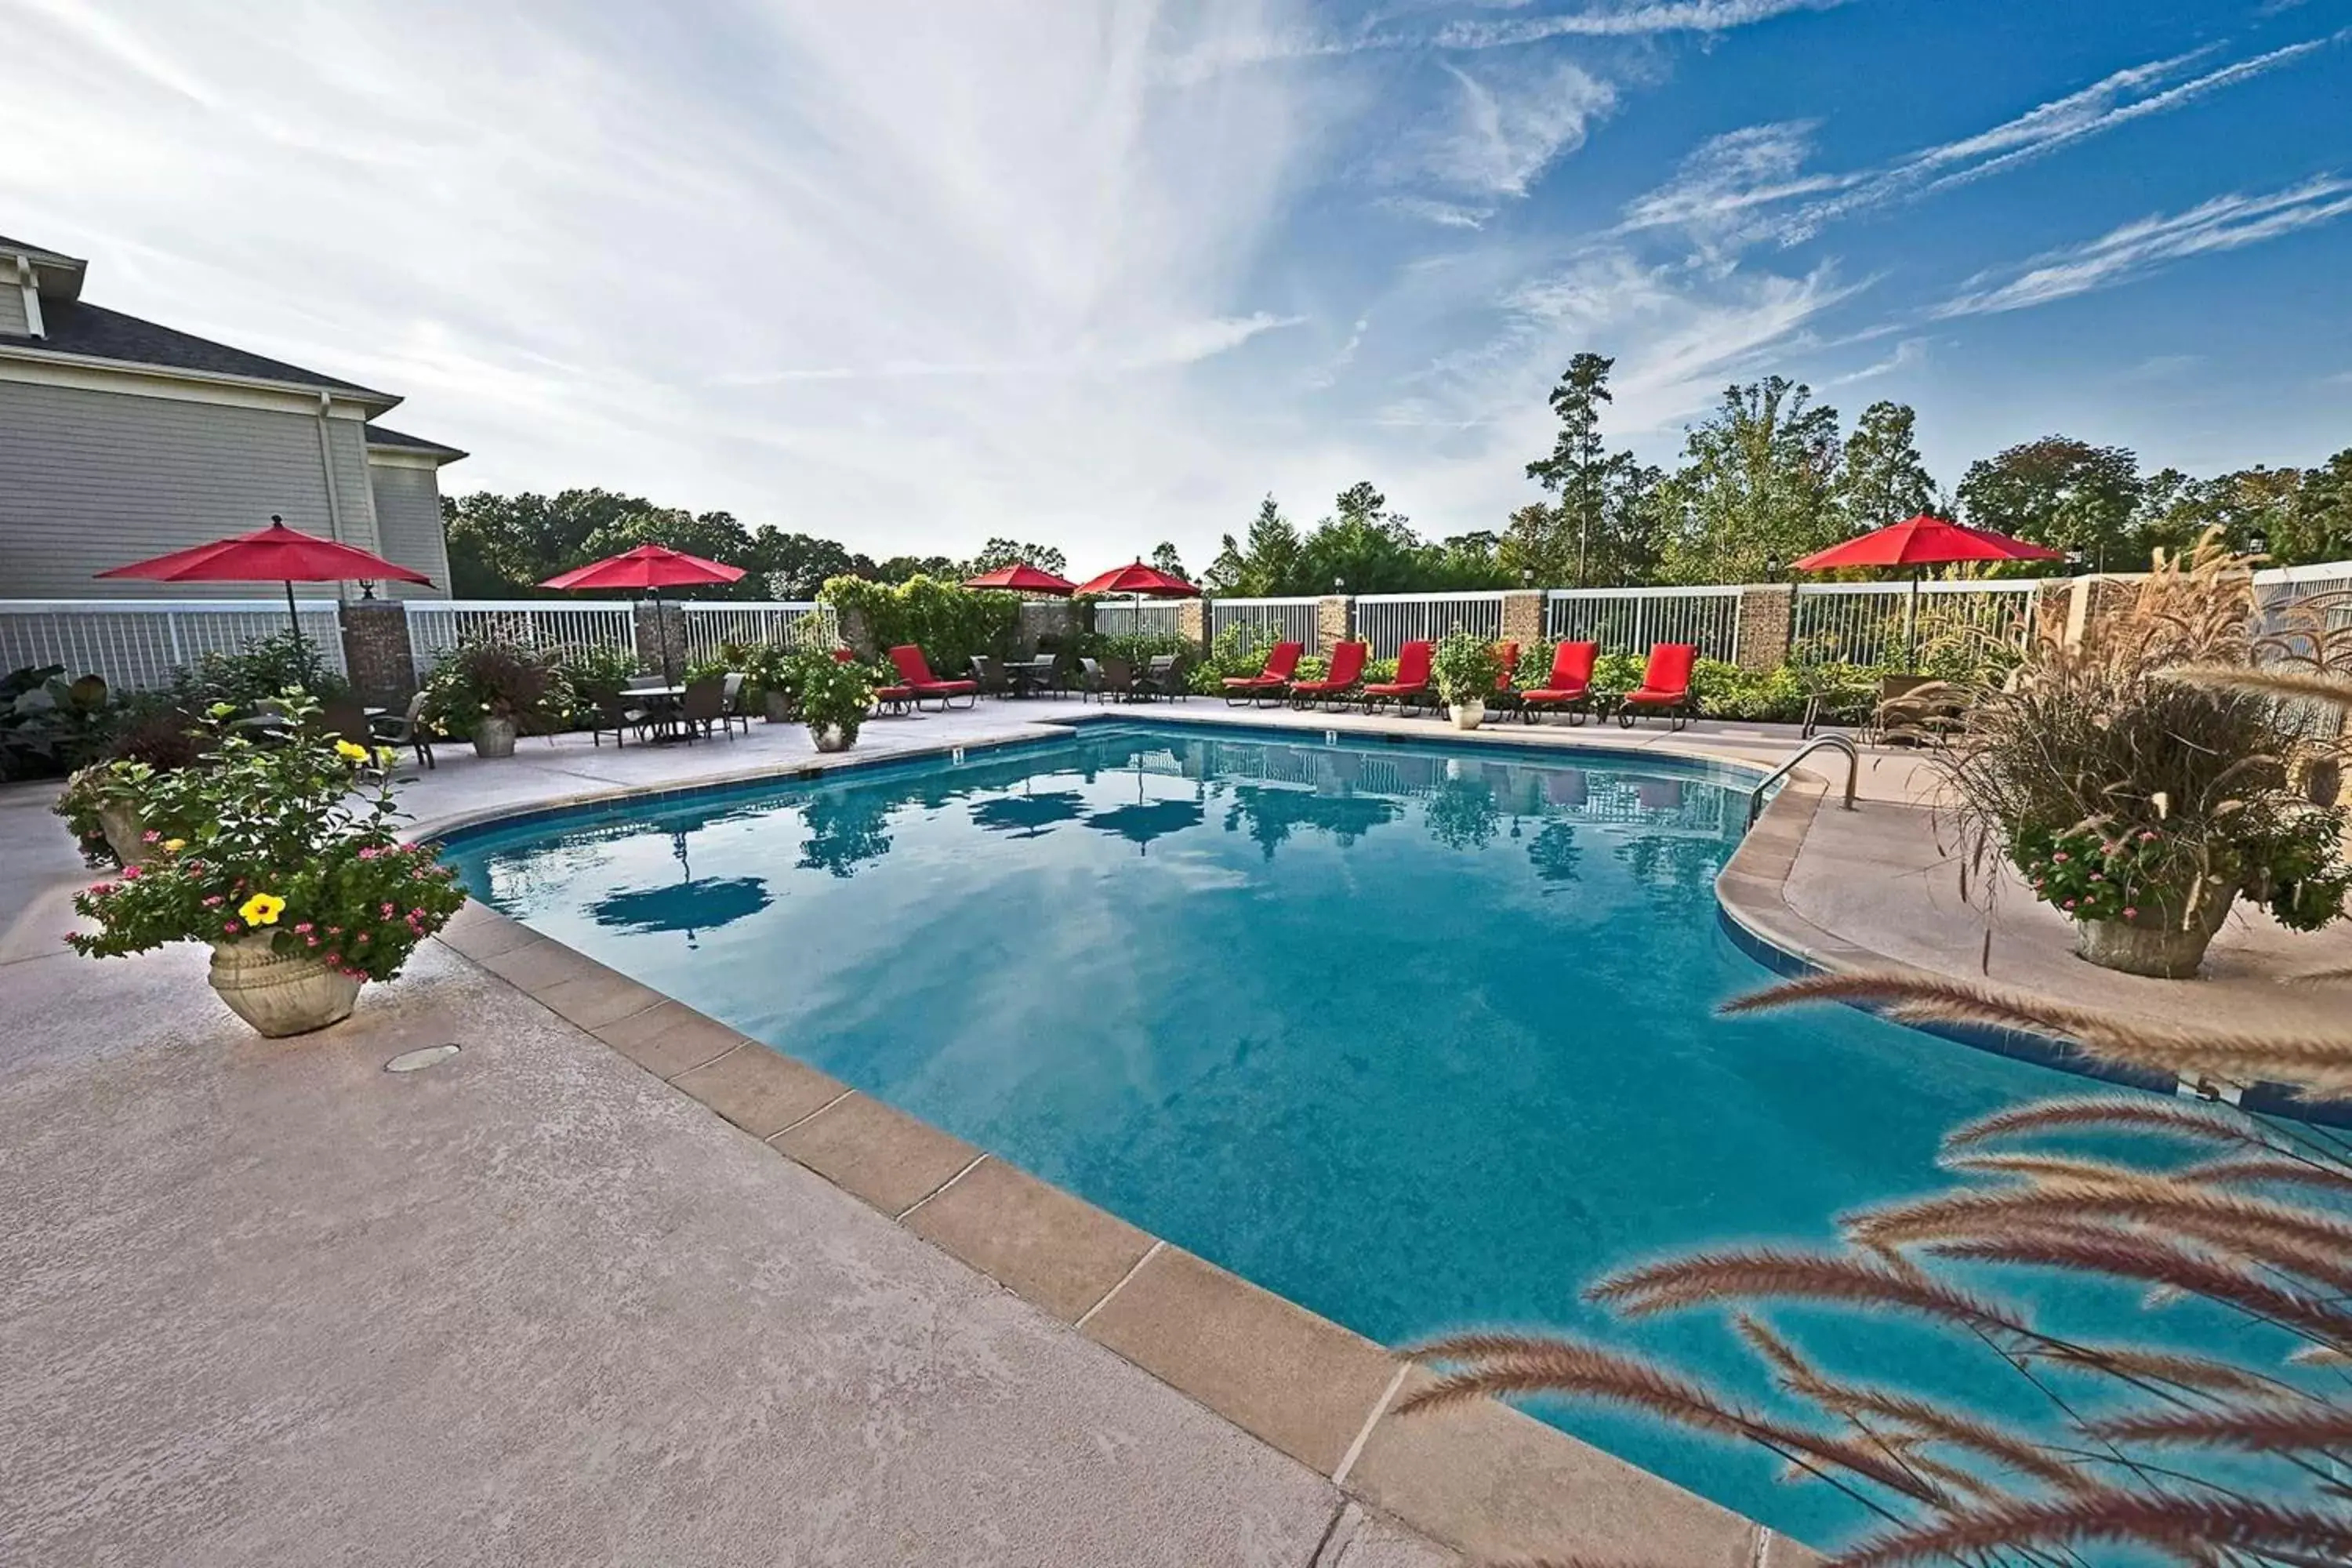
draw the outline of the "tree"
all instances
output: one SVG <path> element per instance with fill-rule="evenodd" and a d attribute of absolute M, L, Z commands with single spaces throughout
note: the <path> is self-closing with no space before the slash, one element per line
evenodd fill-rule
<path fill-rule="evenodd" d="M 542 579 L 594 559 L 587 548 L 590 538 L 632 516 L 657 511 L 649 500 L 594 489 L 572 489 L 551 497 L 531 493 L 508 496 L 484 491 L 442 500 L 454 595 L 471 598 L 509 598 L 532 595 Z"/>
<path fill-rule="evenodd" d="M 583 542 L 581 548 L 587 560 L 602 559 L 648 543 L 660 544 L 724 564 L 742 567 L 746 574 L 735 583 L 696 587 L 693 596 L 709 599 L 761 599 L 770 592 L 765 577 L 753 569 L 756 563 L 751 533 L 730 512 L 714 511 L 697 514 L 682 509 L 648 508 L 619 516 L 601 525 Z"/>
<path fill-rule="evenodd" d="M 1656 531 L 1661 572 L 1670 581 L 1696 584 L 1754 581 L 1770 559 L 1785 563 L 1832 542 L 1843 533 L 1834 493 L 1842 443 L 1835 409 L 1811 404 L 1811 388 L 1773 375 L 1756 384 L 1727 387 L 1717 413 L 1687 434 L 1684 466 L 1643 496 L 1642 507 Z"/>
<path fill-rule="evenodd" d="M 1614 468 L 1632 460 L 1630 454 L 1608 455 L 1599 425 L 1601 405 L 1612 401 L 1607 384 L 1614 359 L 1591 353 L 1579 353 L 1573 359 L 1547 400 L 1561 424 L 1551 455 L 1527 465 L 1526 473 L 1560 500 L 1546 515 L 1529 516 L 1524 509 L 1514 517 L 1542 527 L 1523 542 L 1514 564 L 1547 581 L 1568 580 L 1581 587 L 1588 580 L 1593 540 L 1604 529 L 1609 484 Z"/>
<path fill-rule="evenodd" d="M 963 564 L 960 574 L 964 576 L 977 576 L 1018 563 L 1025 563 L 1043 572 L 1067 576 L 1067 562 L 1065 553 L 1058 549 L 1035 543 L 1025 543 L 1004 538 L 990 538 L 977 555 Z"/>
<path fill-rule="evenodd" d="M 1154 548 L 1150 557 L 1150 564 L 1157 570 L 1171 576 L 1188 580 L 1176 547 L 1171 542 L 1163 541 Z"/>
<path fill-rule="evenodd" d="M 1851 435 L 1844 441 L 1838 481 L 1838 499 L 1849 532 L 1861 533 L 1929 511 L 1937 500 L 1937 488 L 1915 444 L 1916 414 L 1908 405 L 1883 400 L 1865 407 Z"/>
<path fill-rule="evenodd" d="M 2305 470 L 2283 529 L 2271 534 L 2271 553 L 2281 565 L 2352 559 L 2352 447 L 2336 453 L 2323 467 Z"/>
<path fill-rule="evenodd" d="M 874 581 L 888 584 L 901 584 L 919 574 L 942 580 L 954 579 L 961 575 L 958 563 L 940 555 L 923 556 L 898 555 L 884 559 L 875 565 L 872 575 Z"/>
<path fill-rule="evenodd" d="M 1301 541 L 1295 527 L 1283 516 L 1273 495 L 1266 494 L 1247 531 L 1245 542 L 1237 544 L 1233 535 L 1224 534 L 1219 553 L 1205 578 L 1210 593 L 1238 597 L 1286 596 L 1308 591 L 1295 584 L 1301 583 Z"/>
<path fill-rule="evenodd" d="M 764 579 L 770 596 L 787 601 L 812 601 L 825 582 L 838 575 L 873 577 L 876 564 L 866 556 L 851 552 L 838 542 L 801 533 L 783 534 L 771 525 L 762 525 L 752 536 L 751 569 Z"/>
<path fill-rule="evenodd" d="M 2079 550 L 2094 570 L 2132 570 L 2145 564 L 2135 525 L 2143 490 L 2134 452 L 2123 447 L 2100 447 L 2058 434 L 2011 447 L 1969 466 L 1958 490 L 1967 522 L 2062 549 Z"/>

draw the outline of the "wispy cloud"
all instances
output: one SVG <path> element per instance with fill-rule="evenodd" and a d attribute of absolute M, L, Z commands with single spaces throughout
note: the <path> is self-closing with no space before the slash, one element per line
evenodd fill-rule
<path fill-rule="evenodd" d="M 1457 89 L 1453 119 L 1416 148 L 1416 171 L 1449 187 L 1500 197 L 1521 197 L 1555 161 L 1582 146 L 1590 124 L 1615 106 L 1616 89 L 1572 62 L 1555 59 L 1528 69 L 1473 73 L 1449 64 L 1443 68 Z"/>
<path fill-rule="evenodd" d="M 1927 363 L 1928 342 L 1926 338 L 1907 338 L 1900 341 L 1893 352 L 1882 359 L 1853 371 L 1830 377 L 1823 384 L 1832 388 L 1853 384 L 1913 368 Z"/>
<path fill-rule="evenodd" d="M 2331 221 L 2352 212 L 2352 181 L 2330 177 L 2313 180 L 2280 192 L 2256 195 L 2235 194 L 2219 197 L 2176 215 L 2151 216 L 2119 227 L 2082 246 L 2039 255 L 2005 281 L 1981 275 L 1932 313 L 1940 318 L 1995 313 L 2034 307 L 2128 281 L 2183 258 L 2240 248 Z"/>

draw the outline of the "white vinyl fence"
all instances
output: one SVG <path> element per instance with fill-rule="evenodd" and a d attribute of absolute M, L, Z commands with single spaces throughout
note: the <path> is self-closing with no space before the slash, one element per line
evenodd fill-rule
<path fill-rule="evenodd" d="M 839 641 L 834 608 L 809 602 L 761 602 L 739 604 L 682 604 L 685 657 L 688 662 L 718 657 L 724 645 L 750 646 L 782 642 L 810 629 L 831 643 Z"/>
<path fill-rule="evenodd" d="M 2031 635 L 2039 593 L 2047 584 L 2037 580 L 1931 582 L 1919 584 L 1915 604 L 1912 584 L 1904 582 L 1804 584 L 1798 585 L 1792 607 L 1790 662 L 1803 665 L 1843 661 L 1864 666 L 1899 660 L 1914 647 L 1924 651 L 1940 642 L 1964 641 L 1980 646 L 1989 639 L 2016 644 Z"/>
<path fill-rule="evenodd" d="M 421 681 L 445 655 L 465 637 L 493 633 L 535 647 L 573 650 L 593 647 L 609 647 L 635 652 L 635 612 L 630 604 L 570 604 L 550 601 L 449 601 L 404 600 L 415 672 Z"/>
<path fill-rule="evenodd" d="M 1178 601 L 1145 601 L 1139 606 L 1131 597 L 1122 601 L 1105 599 L 1095 604 L 1095 631 L 1103 636 L 1160 635 L 1181 635 L 1182 606 Z"/>
<path fill-rule="evenodd" d="M 2262 616 L 2261 633 L 2273 637 L 2310 631 L 2337 632 L 2352 628 L 2352 561 L 2261 571 L 2254 574 L 2254 585 Z"/>
<path fill-rule="evenodd" d="M 1211 601 L 1209 631 L 1213 642 L 1229 628 L 1237 626 L 1249 627 L 1254 644 L 1265 647 L 1281 641 L 1300 641 L 1308 656 L 1319 654 L 1318 600 L 1313 597 L 1221 599 Z"/>
<path fill-rule="evenodd" d="M 1423 595 L 1360 595 L 1354 601 L 1355 637 L 1370 644 L 1371 658 L 1395 658 L 1403 641 L 1435 640 L 1456 629 L 1488 639 L 1501 637 L 1505 592 L 1490 591 Z"/>
<path fill-rule="evenodd" d="M 188 600 L 153 603 L 117 600 L 0 601 L 0 670 L 62 664 L 69 676 L 95 673 L 117 689 L 151 689 L 170 685 L 176 670 L 194 668 L 207 652 L 234 653 L 254 639 L 289 631 L 289 614 L 282 597 L 211 601 Z M 300 630 L 326 667 L 341 674 L 345 666 L 335 600 L 299 600 Z"/>
<path fill-rule="evenodd" d="M 1702 658 L 1729 661 L 1738 657 L 1741 594 L 1737 587 L 1678 586 L 1671 587 L 1553 590 L 1546 595 L 1546 636 L 1553 641 L 1593 641 L 1603 653 L 1645 653 L 1657 643 L 1696 644 Z"/>

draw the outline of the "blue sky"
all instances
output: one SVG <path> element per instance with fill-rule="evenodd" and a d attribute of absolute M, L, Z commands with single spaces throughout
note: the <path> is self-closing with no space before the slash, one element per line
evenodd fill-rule
<path fill-rule="evenodd" d="M 1949 484 L 1971 457 L 2058 429 L 2195 470 L 2315 460 L 2352 441 L 2352 0 L 1543 0 L 1391 4 L 710 4 L 666 11 L 559 5 L 1 3 L 0 230 L 92 258 L 91 299 L 408 395 L 394 423 L 478 454 L 445 477 L 453 489 L 600 483 L 890 551 L 966 551 L 992 533 L 1047 540 L 1089 568 L 1173 538 L 1195 564 L 1272 489 L 1302 520 L 1366 477 L 1432 535 L 1498 526 L 1550 436 L 1542 394 L 1575 351 L 1618 356 L 1614 437 L 1663 462 L 1726 383 L 1775 371 L 1806 380 L 1849 417 L 1879 396 L 1914 403 L 1931 468 Z"/>

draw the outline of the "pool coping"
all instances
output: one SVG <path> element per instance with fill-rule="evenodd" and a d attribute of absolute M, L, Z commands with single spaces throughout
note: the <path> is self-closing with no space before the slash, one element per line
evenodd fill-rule
<path fill-rule="evenodd" d="M 803 1063 L 782 1047 L 749 1037 L 472 899 L 436 940 L 794 1163 L 811 1171 L 1217 1415 L 1326 1478 L 1346 1496 L 1472 1558 L 1641 1553 L 1723 1568 L 1802 1568 L 1820 1560 L 1807 1545 L 1490 1397 L 1404 1419 L 1391 1408 L 1417 1368 L 1396 1352 Z M 1033 723 L 1042 732 L 752 769 L 676 785 L 626 786 L 447 815 L 415 827 L 420 841 L 626 801 L 669 799 L 1053 742 L 1121 714 Z M 1764 775 L 1753 760 L 1517 739 L 1504 732 L 1482 743 L 1559 755 L 1596 752 L 1628 760 L 1668 758 Z M 1440 736 L 1355 738 L 1451 746 L 1477 737 L 1450 731 Z"/>

